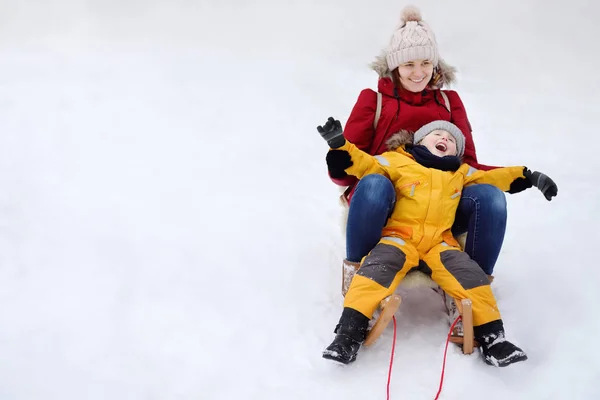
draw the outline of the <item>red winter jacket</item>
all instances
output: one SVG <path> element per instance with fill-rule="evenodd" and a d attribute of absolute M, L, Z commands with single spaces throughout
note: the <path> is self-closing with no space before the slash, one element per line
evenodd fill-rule
<path fill-rule="evenodd" d="M 422 92 L 418 93 L 402 90 L 397 91 L 399 97 L 395 97 L 395 86 L 390 78 L 380 78 L 378 85 L 378 91 L 382 93 L 382 110 L 375 133 L 373 127 L 377 103 L 377 93 L 370 89 L 365 89 L 361 92 L 344 128 L 344 136 L 359 148 L 375 156 L 387 151 L 386 142 L 391 136 L 401 130 L 406 130 L 414 132 L 427 123 L 437 120 L 445 120 L 454 123 L 463 133 L 465 137 L 465 152 L 463 158 L 463 162 L 482 170 L 494 169 L 498 167 L 484 165 L 478 163 L 472 135 L 472 130 L 463 104 L 459 96 L 455 91 L 444 90 L 450 102 L 451 114 L 447 109 L 439 89 L 435 90 L 426 89 Z M 341 186 L 354 186 L 358 180 L 353 175 L 340 179 L 330 178 L 337 184 Z"/>

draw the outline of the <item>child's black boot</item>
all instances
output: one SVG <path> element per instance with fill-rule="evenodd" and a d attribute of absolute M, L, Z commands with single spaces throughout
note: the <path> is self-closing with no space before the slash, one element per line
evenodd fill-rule
<path fill-rule="evenodd" d="M 499 367 L 504 367 L 517 362 L 527 360 L 527 356 L 523 350 L 505 339 L 505 335 L 502 320 L 496 320 L 483 325 L 474 327 L 475 338 L 480 343 L 484 359 L 487 364 Z"/>
<path fill-rule="evenodd" d="M 369 320 L 365 315 L 351 308 L 344 308 L 339 322 L 334 331 L 336 337 L 323 353 L 324 358 L 340 362 L 344 364 L 348 364 L 356 359 L 356 355 L 362 343 L 366 337 Z"/>

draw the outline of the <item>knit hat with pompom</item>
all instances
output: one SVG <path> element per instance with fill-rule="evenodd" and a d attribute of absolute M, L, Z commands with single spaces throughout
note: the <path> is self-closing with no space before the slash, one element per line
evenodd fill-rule
<path fill-rule="evenodd" d="M 394 33 L 386 50 L 386 59 L 389 70 L 393 70 L 399 66 L 407 62 L 419 59 L 423 59 L 430 60 L 436 68 L 439 61 L 438 48 L 434 34 L 428 24 L 423 21 L 419 10 L 413 6 L 406 6 L 401 13 L 401 25 Z"/>

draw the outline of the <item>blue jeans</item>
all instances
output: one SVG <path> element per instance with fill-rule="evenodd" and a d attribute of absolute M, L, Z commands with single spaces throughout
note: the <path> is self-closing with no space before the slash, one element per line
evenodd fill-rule
<path fill-rule="evenodd" d="M 479 264 L 486 274 L 492 275 L 497 260 L 504 240 L 507 220 L 507 206 L 505 194 L 501 190 L 494 186 L 486 184 L 478 184 L 463 188 L 452 231 L 455 236 L 467 232 L 465 252 L 475 261 Z"/>
<path fill-rule="evenodd" d="M 506 199 L 504 193 L 499 189 L 493 186 L 484 184 L 465 187 L 458 207 L 454 226 L 452 230 L 456 236 L 467 231 L 466 251 L 480 266 L 488 275 L 492 273 L 503 243 L 507 218 Z M 374 174 L 363 177 L 359 182 L 351 200 L 347 223 L 346 242 L 347 260 L 355 262 L 359 262 L 377 244 L 381 237 L 382 230 L 395 204 L 395 190 L 390 180 L 383 176 Z"/>

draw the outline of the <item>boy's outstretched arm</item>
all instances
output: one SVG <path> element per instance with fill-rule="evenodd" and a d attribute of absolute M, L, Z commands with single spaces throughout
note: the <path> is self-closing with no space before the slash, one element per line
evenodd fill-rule
<path fill-rule="evenodd" d="M 494 185 L 502 190 L 512 194 L 520 192 L 534 186 L 539 189 L 547 200 L 551 201 L 553 197 L 557 196 L 558 189 L 556 183 L 548 176 L 540 172 L 532 172 L 526 167 L 508 167 L 504 168 L 500 168 L 488 171 L 475 170 L 470 167 L 466 175 L 465 185 L 485 183 Z"/>
<path fill-rule="evenodd" d="M 330 116 L 324 126 L 318 126 L 317 129 L 320 134 L 327 142 L 331 148 L 326 157 L 329 173 L 332 178 L 343 178 L 348 175 L 352 175 L 361 178 L 366 175 L 375 173 L 389 176 L 385 168 L 378 162 L 376 158 L 361 150 L 344 138 L 340 121 L 336 120 Z"/>

